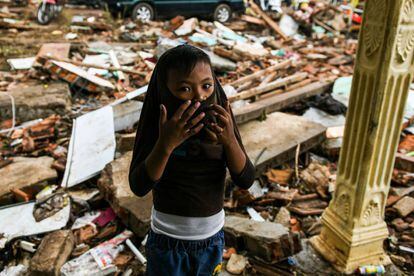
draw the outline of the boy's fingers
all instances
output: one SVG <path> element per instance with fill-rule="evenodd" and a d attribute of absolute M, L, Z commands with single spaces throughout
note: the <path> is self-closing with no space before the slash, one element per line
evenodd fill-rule
<path fill-rule="evenodd" d="M 220 114 L 216 115 L 221 122 L 225 125 L 227 125 L 229 122 L 228 118 Z"/>
<path fill-rule="evenodd" d="M 196 134 L 204 127 L 204 124 L 202 123 L 197 126 L 193 128 L 188 130 L 186 133 L 186 138 L 187 138 Z"/>
<path fill-rule="evenodd" d="M 214 105 L 213 103 L 212 108 L 220 114 L 224 116 L 227 116 L 228 114 L 228 113 L 222 106 L 215 104 Z"/>
<path fill-rule="evenodd" d="M 167 115 L 166 108 L 162 103 L 160 106 L 160 121 L 159 119 L 160 125 L 163 125 L 167 120 Z"/>
<path fill-rule="evenodd" d="M 186 123 L 196 111 L 199 108 L 200 104 L 201 103 L 197 102 L 194 104 L 186 110 L 184 114 L 182 115 L 181 120 L 184 123 Z"/>
<path fill-rule="evenodd" d="M 211 127 L 216 134 L 217 135 L 221 134 L 221 133 L 225 130 L 216 124 L 212 125 L 211 126 Z"/>
<path fill-rule="evenodd" d="M 206 127 L 205 130 L 207 134 L 210 138 L 211 140 L 216 141 L 217 141 L 217 136 L 212 130 L 211 131 L 209 127 Z"/>
<path fill-rule="evenodd" d="M 205 113 L 203 112 L 201 113 L 196 117 L 188 122 L 186 126 L 189 129 L 196 125 L 205 117 Z"/>
<path fill-rule="evenodd" d="M 179 107 L 173 116 L 176 120 L 180 120 L 185 111 L 189 106 L 192 103 L 190 102 L 192 101 L 188 100 Z"/>

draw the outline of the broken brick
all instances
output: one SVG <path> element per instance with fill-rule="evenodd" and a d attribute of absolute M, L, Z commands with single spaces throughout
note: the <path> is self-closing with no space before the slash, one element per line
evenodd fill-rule
<path fill-rule="evenodd" d="M 31 260 L 30 265 L 30 275 L 49 276 L 55 276 L 60 275 L 60 269 L 66 261 L 70 255 L 73 249 L 74 245 L 74 236 L 70 230 L 60 230 L 47 235 L 48 236 L 44 237 L 35 255 Z"/>
<path fill-rule="evenodd" d="M 404 217 L 408 215 L 412 212 L 414 211 L 414 198 L 407 196 L 406 196 L 401 199 L 393 206 L 397 211 L 400 215 L 400 216 Z"/>

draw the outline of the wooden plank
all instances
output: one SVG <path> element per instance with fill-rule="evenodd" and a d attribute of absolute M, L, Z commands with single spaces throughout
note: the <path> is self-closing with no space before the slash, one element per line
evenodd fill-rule
<path fill-rule="evenodd" d="M 234 115 L 237 123 L 239 124 L 247 122 L 251 120 L 259 118 L 266 114 L 276 111 L 280 110 L 294 103 L 312 96 L 326 92 L 330 88 L 332 83 L 328 83 L 316 82 L 292 91 L 286 93 L 280 94 L 261 100 L 259 100 L 243 107 L 234 110 Z"/>
<path fill-rule="evenodd" d="M 256 162 L 256 175 L 258 176 L 270 168 L 290 160 L 294 159 L 297 146 L 300 144 L 300 151 L 304 152 L 317 145 L 325 139 L 325 135 L 326 127 L 314 122 L 308 120 L 299 116 L 291 115 L 279 112 L 271 113 L 264 121 L 252 121 L 238 126 L 241 134 L 243 143 L 250 159 L 253 163 Z"/>
<path fill-rule="evenodd" d="M 266 74 L 276 70 L 288 68 L 290 65 L 291 67 L 292 62 L 291 60 L 288 60 L 284 61 L 264 69 L 256 72 L 252 74 L 242 77 L 230 83 L 230 85 L 235 86 L 241 85 L 242 84 L 246 82 L 254 80 Z"/>
<path fill-rule="evenodd" d="M 253 0 L 249 0 L 249 4 L 254 12 L 260 15 L 265 22 L 277 33 L 281 36 L 283 40 L 287 40 L 288 38 L 280 28 L 278 24 L 271 18 L 256 4 L 255 4 Z"/>
<path fill-rule="evenodd" d="M 271 91 L 277 88 L 283 87 L 296 82 L 301 81 L 307 77 L 309 73 L 297 73 L 297 74 L 280 79 L 274 81 L 267 84 L 263 86 L 256 87 L 239 93 L 231 96 L 228 98 L 230 102 L 233 102 L 238 100 L 250 98 L 250 97 L 262 94 L 266 92 Z"/>

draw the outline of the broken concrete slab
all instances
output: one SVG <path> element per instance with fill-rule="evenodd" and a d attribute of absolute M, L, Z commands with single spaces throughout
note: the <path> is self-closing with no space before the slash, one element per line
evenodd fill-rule
<path fill-rule="evenodd" d="M 69 43 L 46 43 L 41 46 L 41 47 L 36 57 L 38 58 L 44 56 L 50 56 L 58 58 L 67 58 L 69 55 L 71 44 Z"/>
<path fill-rule="evenodd" d="M 3 120 L 12 118 L 12 107 L 11 98 L 6 94 L 8 94 L 13 98 L 14 102 L 17 120 L 23 122 L 41 118 L 45 118 L 51 115 L 56 114 L 63 115 L 70 111 L 71 103 L 71 97 L 69 88 L 67 84 L 59 82 L 55 82 L 47 85 L 34 85 L 26 86 L 22 85 L 17 87 L 6 93 L 0 93 L 0 120 Z"/>
<path fill-rule="evenodd" d="M 44 182 L 51 181 L 55 180 L 57 177 L 57 173 L 55 169 L 51 168 L 52 163 L 55 162 L 53 158 L 46 156 L 35 158 L 17 157 L 13 158 L 13 163 L 10 164 L 0 169 L 0 177 L 1 181 L 0 190 L 0 198 L 10 192 L 11 189 L 20 189 Z"/>
<path fill-rule="evenodd" d="M 31 260 L 30 265 L 30 275 L 46 275 L 55 276 L 60 275 L 60 270 L 62 266 L 66 261 L 69 257 L 74 247 L 75 242 L 74 237 L 71 230 L 60 230 L 47 235 L 48 236 L 44 237 L 36 253 Z"/>
<path fill-rule="evenodd" d="M 297 146 L 300 145 L 300 151 L 304 152 L 317 145 L 325 139 L 325 135 L 326 127 L 316 123 L 312 122 L 301 117 L 278 112 L 275 112 L 268 115 L 265 121 L 253 121 L 239 126 L 242 139 L 250 160 L 256 163 L 256 174 L 257 176 L 280 164 L 289 160 L 294 159 Z"/>
<path fill-rule="evenodd" d="M 134 233 L 140 237 L 144 237 L 150 228 L 151 208 L 153 203 L 152 200 L 152 192 L 141 198 L 138 197 L 130 190 L 128 177 L 130 164 L 132 157 L 132 152 L 128 152 L 121 157 L 108 164 L 103 171 L 98 183 L 98 187 L 103 195 L 107 199 L 114 211 L 121 219 Z"/>
<path fill-rule="evenodd" d="M 395 208 L 400 215 L 400 216 L 405 217 L 414 211 L 414 198 L 407 196 L 406 196 L 401 199 L 395 204 L 394 204 L 393 208 Z"/>
<path fill-rule="evenodd" d="M 284 226 L 280 224 L 264 221 L 266 222 L 257 222 L 246 218 L 234 216 L 227 216 L 225 221 L 224 232 L 225 230 L 226 245 L 235 247 L 238 251 L 243 250 L 247 250 L 249 254 L 257 257 L 269 263 L 275 263 L 285 259 L 301 251 L 302 249 L 300 242 L 300 238 L 298 233 L 289 233 Z"/>

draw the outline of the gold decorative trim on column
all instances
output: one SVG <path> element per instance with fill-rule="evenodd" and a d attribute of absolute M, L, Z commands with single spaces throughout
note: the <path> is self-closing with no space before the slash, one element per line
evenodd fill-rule
<path fill-rule="evenodd" d="M 339 162 L 336 189 L 332 200 L 322 216 L 323 227 L 320 235 L 310 239 L 313 246 L 339 270 L 343 272 L 353 272 L 359 265 L 376 264 L 389 264 L 389 259 L 383 249 L 383 241 L 389 234 L 383 219 L 387 195 L 398 142 L 405 104 L 414 73 L 414 0 L 367 0 L 365 12 L 359 40 L 359 44 L 345 129 L 344 139 Z"/>

